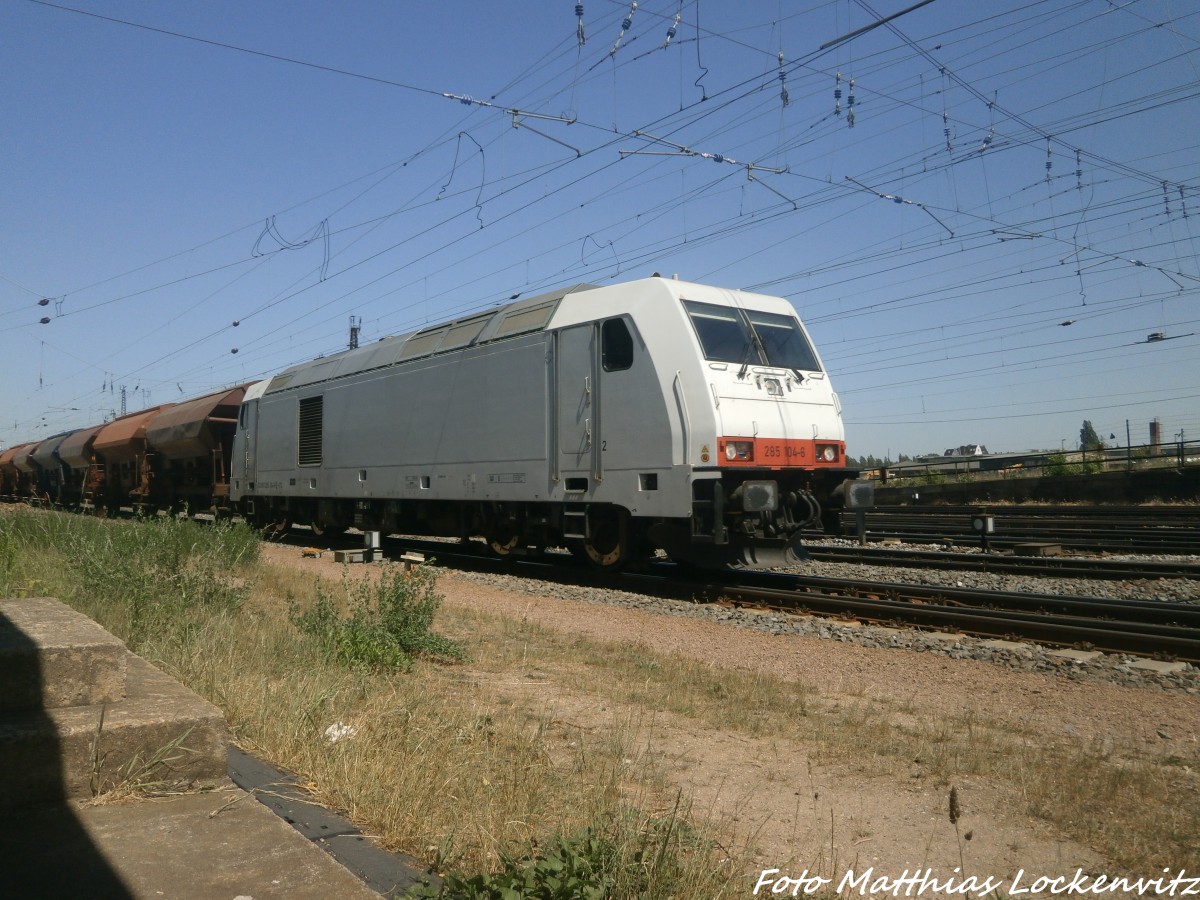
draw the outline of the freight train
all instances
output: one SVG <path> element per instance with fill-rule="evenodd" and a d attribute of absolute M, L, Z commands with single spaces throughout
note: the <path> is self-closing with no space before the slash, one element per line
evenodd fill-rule
<path fill-rule="evenodd" d="M 674 559 L 702 565 L 773 565 L 800 557 L 800 530 L 821 526 L 833 531 L 849 478 L 840 405 L 819 357 L 790 304 L 780 298 L 657 277 L 609 286 L 576 285 L 297 365 L 268 379 L 9 449 L 0 456 L 0 495 L 97 510 L 196 510 L 240 516 L 274 535 L 300 523 L 319 533 L 358 530 L 482 539 L 504 558 L 564 545 L 599 568 L 617 568 L 663 550 Z"/>

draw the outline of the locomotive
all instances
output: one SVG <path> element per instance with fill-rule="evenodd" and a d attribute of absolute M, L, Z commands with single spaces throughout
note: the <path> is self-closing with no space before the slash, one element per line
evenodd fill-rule
<path fill-rule="evenodd" d="M 675 560 L 701 565 L 776 565 L 802 557 L 801 530 L 821 526 L 834 531 L 848 478 L 840 404 L 806 330 L 784 299 L 655 276 L 611 286 L 575 285 L 294 366 L 272 378 L 183 404 L 135 414 L 121 446 L 97 447 L 111 423 L 92 434 L 91 467 L 110 457 L 122 461 L 102 479 L 107 502 L 149 508 L 174 503 L 243 517 L 273 535 L 301 523 L 320 535 L 353 527 L 366 531 L 484 539 L 495 554 L 507 558 L 565 545 L 597 568 L 617 568 L 663 551 Z M 86 497 L 88 475 L 64 463 L 67 480 Z M 76 461 L 84 454 L 78 432 L 59 439 Z"/>
<path fill-rule="evenodd" d="M 350 527 L 385 532 L 484 538 L 501 557 L 565 543 L 598 567 L 620 566 L 661 548 L 678 561 L 761 564 L 795 558 L 801 529 L 832 519 L 848 471 L 839 402 L 808 336 L 786 300 L 656 277 L 610 286 L 577 285 L 296 366 L 246 390 L 234 439 L 231 496 L 250 520 L 277 530 L 302 521 L 320 531 Z"/>

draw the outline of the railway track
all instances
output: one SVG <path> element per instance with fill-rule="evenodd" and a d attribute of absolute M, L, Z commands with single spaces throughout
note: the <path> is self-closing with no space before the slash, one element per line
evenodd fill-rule
<path fill-rule="evenodd" d="M 853 617 L 870 623 L 959 630 L 970 635 L 1029 640 L 1051 644 L 1200 662 L 1200 606 L 1184 603 L 1137 601 L 887 583 L 869 583 L 857 580 L 767 574 L 738 578 L 737 583 L 712 585 L 721 595 L 776 609 Z"/>
<path fill-rule="evenodd" d="M 1055 577 L 1104 580 L 1138 580 L 1168 578 L 1200 579 L 1200 563 L 1193 562 L 1135 561 L 1072 557 L 1023 557 L 993 553 L 972 553 L 845 546 L 817 545 L 808 544 L 806 548 L 813 561 L 896 567 L 1017 574 L 1038 577 Z"/>
<path fill-rule="evenodd" d="M 973 530 L 972 521 L 982 515 L 993 517 L 995 531 L 987 537 L 991 547 L 1010 547 L 1029 542 L 1053 542 L 1065 548 L 1097 551 L 1200 554 L 1200 506 L 997 506 L 977 504 L 965 506 L 911 507 L 880 507 L 866 511 L 866 526 L 869 540 L 899 539 L 978 544 L 981 537 Z M 852 534 L 856 527 L 853 513 L 843 513 L 842 524 Z"/>
<path fill-rule="evenodd" d="M 420 552 L 442 564 L 473 571 L 498 572 L 554 583 L 567 583 L 653 594 L 679 600 L 698 600 L 795 613 L 807 613 L 883 625 L 954 631 L 974 636 L 1032 641 L 1046 644 L 1200 663 L 1200 604 L 1144 600 L 1129 600 L 905 584 L 771 572 L 737 571 L 707 577 L 666 562 L 653 564 L 643 571 L 600 578 L 566 554 L 551 554 L 501 563 L 472 545 L 389 538 L 384 547 L 394 556 L 405 550 Z"/>

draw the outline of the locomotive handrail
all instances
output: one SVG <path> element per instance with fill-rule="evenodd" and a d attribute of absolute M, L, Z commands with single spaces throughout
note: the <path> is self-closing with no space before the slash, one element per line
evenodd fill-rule
<path fill-rule="evenodd" d="M 690 460 L 690 442 L 691 427 L 690 416 L 685 395 L 683 389 L 681 370 L 676 370 L 673 385 L 673 390 L 681 417 L 682 430 L 681 439 L 683 454 L 680 464 L 685 466 Z"/>

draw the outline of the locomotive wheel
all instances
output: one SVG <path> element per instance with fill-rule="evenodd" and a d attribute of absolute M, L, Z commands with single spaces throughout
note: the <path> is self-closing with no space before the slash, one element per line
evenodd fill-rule
<path fill-rule="evenodd" d="M 628 519 L 621 511 L 612 510 L 603 512 L 595 511 L 590 522 L 590 536 L 581 542 L 582 551 L 587 562 L 598 569 L 613 570 L 621 567 L 629 562 L 632 556 L 628 532 Z"/>
<path fill-rule="evenodd" d="M 344 526 L 328 525 L 315 518 L 310 523 L 310 528 L 315 537 L 327 537 L 332 538 L 341 536 L 346 530 Z"/>
<path fill-rule="evenodd" d="M 496 556 L 502 559 L 511 559 L 520 542 L 519 534 L 507 531 L 500 534 L 492 534 L 487 537 L 488 546 Z"/>
<path fill-rule="evenodd" d="M 262 530 L 263 537 L 267 540 L 278 540 L 285 536 L 292 525 L 290 517 L 284 516 L 268 523 Z"/>

